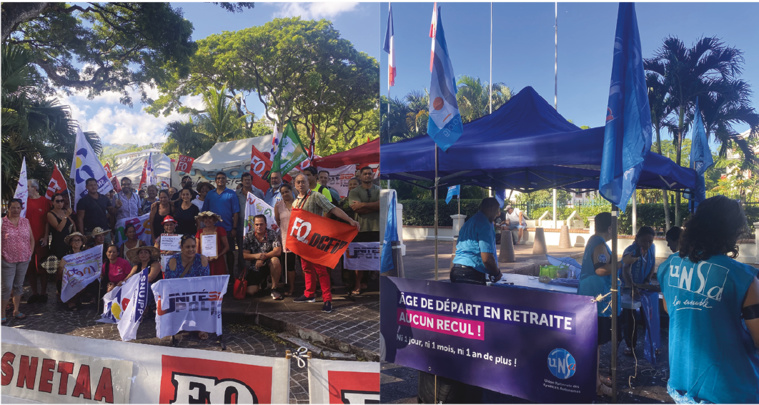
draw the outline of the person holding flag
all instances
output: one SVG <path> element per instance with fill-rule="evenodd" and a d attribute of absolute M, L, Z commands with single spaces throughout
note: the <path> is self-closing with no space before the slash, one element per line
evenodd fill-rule
<path fill-rule="evenodd" d="M 360 231 L 360 224 L 351 218 L 343 211 L 329 202 L 325 196 L 320 193 L 312 191 L 309 185 L 309 180 L 302 172 L 294 178 L 294 185 L 299 195 L 292 206 L 322 217 L 327 213 L 331 213 L 340 219 L 355 227 Z M 305 277 L 306 289 L 303 295 L 294 299 L 294 302 L 315 302 L 316 280 L 318 278 L 322 290 L 324 303 L 322 310 L 327 313 L 332 312 L 332 302 L 330 274 L 325 266 L 320 264 L 311 262 L 301 258 L 301 264 Z"/>

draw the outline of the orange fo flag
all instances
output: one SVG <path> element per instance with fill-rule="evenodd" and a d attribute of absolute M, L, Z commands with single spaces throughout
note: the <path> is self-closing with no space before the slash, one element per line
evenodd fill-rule
<path fill-rule="evenodd" d="M 323 217 L 298 208 L 293 208 L 291 214 L 286 241 L 287 248 L 307 261 L 323 265 L 329 268 L 334 268 L 350 243 L 358 233 L 357 229 L 350 225 Z"/>
<path fill-rule="evenodd" d="M 62 174 L 55 164 L 52 175 L 48 185 L 45 197 L 49 200 L 51 200 L 55 194 L 67 189 L 67 184 Z"/>

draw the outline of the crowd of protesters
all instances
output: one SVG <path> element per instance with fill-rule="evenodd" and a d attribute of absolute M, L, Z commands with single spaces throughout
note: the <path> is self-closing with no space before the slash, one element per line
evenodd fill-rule
<path fill-rule="evenodd" d="M 215 177 L 215 186 L 202 180 L 194 188 L 191 176 L 183 176 L 180 189 L 159 189 L 155 184 L 136 191 L 129 177 L 120 178 L 121 191 L 99 194 L 97 180 L 90 178 L 85 183 L 87 193 L 74 204 L 74 195 L 66 189 L 49 199 L 40 194 L 39 181 L 28 180 L 29 197 L 26 202 L 14 199 L 7 205 L 7 215 L 2 218 L 2 308 L 13 308 L 13 317 L 22 319 L 26 316 L 20 310 L 23 282 L 28 281 L 31 291 L 26 303 L 47 302 L 48 273 L 56 281 L 57 299 L 65 308 L 76 310 L 87 304 L 98 302 L 103 295 L 146 267 L 150 267 L 149 280 L 198 275 L 230 275 L 231 284 L 237 279 L 247 280 L 247 295 L 253 295 L 265 291 L 275 300 L 280 301 L 295 294 L 296 268 L 300 267 L 304 273 L 306 289 L 294 302 L 315 302 L 317 279 L 324 300 L 323 311 L 332 311 L 330 270 L 320 264 L 303 261 L 286 247 L 286 230 L 292 208 L 309 200 L 311 210 L 362 228 L 360 240 L 378 241 L 379 188 L 375 184 L 372 169 L 364 166 L 349 183 L 351 189 L 363 190 L 341 200 L 336 190 L 326 186 L 330 172 L 309 167 L 299 174 L 303 183 L 299 189 L 283 179 L 281 173 L 270 173 L 270 187 L 265 193 L 253 186 L 251 173 L 243 173 L 237 190 L 227 189 L 227 174 L 219 171 Z M 102 281 L 89 286 L 64 303 L 61 299 L 62 280 L 65 264 L 64 256 L 80 252 L 98 245 L 103 245 Z M 270 231 L 265 215 L 252 218 L 254 230 L 244 233 L 244 212 L 248 192 L 272 206 L 280 232 Z M 146 243 L 134 223 L 127 223 L 122 230 L 115 230 L 117 221 L 148 215 L 150 243 Z M 217 235 L 216 253 L 204 257 L 201 240 L 204 235 Z M 181 235 L 180 251 L 175 251 L 160 247 L 162 236 Z M 357 270 L 351 294 L 359 294 L 366 286 Z M 25 218 L 20 215 L 25 204 L 27 209 Z M 120 239 L 115 232 L 123 232 Z"/>

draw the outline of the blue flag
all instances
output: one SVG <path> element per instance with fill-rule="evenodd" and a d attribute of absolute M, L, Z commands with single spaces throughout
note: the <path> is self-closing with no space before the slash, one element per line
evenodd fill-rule
<path fill-rule="evenodd" d="M 505 189 L 501 189 L 503 190 L 497 191 L 495 192 L 494 196 L 499 203 L 500 208 L 502 208 L 504 207 L 505 199 Z"/>
<path fill-rule="evenodd" d="M 395 190 L 389 190 L 390 193 L 389 198 L 387 218 L 381 252 L 381 263 L 380 272 L 382 273 L 390 271 L 397 268 L 393 260 L 392 243 L 398 241 L 398 233 L 396 213 L 396 194 Z"/>
<path fill-rule="evenodd" d="M 461 136 L 463 132 L 463 127 L 456 99 L 457 88 L 445 38 L 440 11 L 438 8 L 437 19 L 437 27 L 433 41 L 432 68 L 429 101 L 429 116 L 427 132 L 436 144 L 444 151 L 454 144 Z"/>
<path fill-rule="evenodd" d="M 652 126 L 641 52 L 641 47 L 635 11 L 633 3 L 620 3 L 619 8 L 614 47 L 613 64 L 604 138 L 604 143 L 599 185 L 599 190 L 603 197 L 618 207 L 623 212 L 636 187 L 643 163 L 650 149 L 652 140 Z"/>
<path fill-rule="evenodd" d="M 446 199 L 446 204 L 450 203 L 450 202 L 454 196 L 459 196 L 460 199 L 460 185 L 455 185 L 457 186 L 452 186 L 448 187 L 448 189 Z"/>
<path fill-rule="evenodd" d="M 695 190 L 692 190 L 690 194 L 690 211 L 694 213 L 699 203 L 705 199 L 705 183 L 704 174 L 706 170 L 714 164 L 708 144 L 705 130 L 697 98 L 695 107 L 694 116 L 691 148 L 690 155 L 690 167 L 695 170 L 698 174 Z"/>

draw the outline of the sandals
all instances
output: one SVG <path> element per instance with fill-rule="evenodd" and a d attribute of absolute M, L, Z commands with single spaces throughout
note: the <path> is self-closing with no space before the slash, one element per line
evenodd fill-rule
<path fill-rule="evenodd" d="M 357 295 L 355 296 L 361 295 L 361 290 L 359 289 L 355 290 L 354 290 L 350 293 L 353 295 Z"/>
<path fill-rule="evenodd" d="M 8 323 L 8 321 L 7 317 L 2 317 L 2 322 L 1 320 L 2 325 L 4 325 Z"/>
<path fill-rule="evenodd" d="M 20 320 L 26 319 L 27 317 L 26 315 L 20 312 L 14 315 L 14 317 L 15 319 Z"/>

